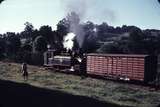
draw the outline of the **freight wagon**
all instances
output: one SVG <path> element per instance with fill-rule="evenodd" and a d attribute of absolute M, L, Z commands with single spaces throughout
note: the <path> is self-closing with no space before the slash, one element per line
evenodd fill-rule
<path fill-rule="evenodd" d="M 94 75 L 117 79 L 130 80 L 141 81 L 147 83 L 155 80 L 156 79 L 157 69 L 157 58 L 156 56 L 142 55 L 138 55 L 120 54 L 100 54 L 90 53 L 92 54 L 87 54 L 87 66 L 86 64 L 87 70 L 87 74 Z"/>

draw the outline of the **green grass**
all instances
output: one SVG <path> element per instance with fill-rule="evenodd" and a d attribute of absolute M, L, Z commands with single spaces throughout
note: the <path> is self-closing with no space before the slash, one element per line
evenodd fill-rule
<path fill-rule="evenodd" d="M 131 84 L 114 82 L 113 81 L 96 79 L 88 77 L 87 78 L 83 78 L 79 76 L 72 75 L 61 73 L 55 72 L 52 70 L 45 70 L 44 68 L 40 67 L 33 66 L 29 66 L 28 70 L 29 72 L 29 80 L 24 82 L 21 72 L 20 73 L 21 66 L 20 64 L 12 63 L 0 62 L 0 79 L 4 80 L 8 80 L 16 82 L 25 83 L 35 86 L 46 88 L 63 91 L 70 94 L 86 96 L 94 98 L 98 100 L 100 100 L 113 103 L 120 105 L 124 105 L 136 107 L 155 107 L 160 104 L 160 91 L 156 91 L 152 90 L 152 91 L 148 88 L 135 85 Z"/>

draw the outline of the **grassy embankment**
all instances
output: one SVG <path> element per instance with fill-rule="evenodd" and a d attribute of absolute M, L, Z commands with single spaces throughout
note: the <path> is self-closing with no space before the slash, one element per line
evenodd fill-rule
<path fill-rule="evenodd" d="M 30 66 L 28 67 L 29 75 L 29 79 L 28 81 L 24 81 L 21 75 L 21 74 L 20 70 L 21 66 L 20 64 L 12 63 L 0 62 L 0 79 L 3 80 L 8 80 L 13 81 L 19 83 L 24 83 L 38 87 L 45 88 L 53 90 L 59 90 L 63 92 L 71 94 L 76 95 L 86 96 L 92 98 L 102 101 L 118 104 L 118 105 L 140 107 L 155 107 L 159 105 L 160 103 L 160 91 L 156 91 L 152 90 L 152 91 L 148 88 L 147 87 L 143 87 L 131 84 L 124 83 L 120 83 L 107 80 L 101 80 L 88 77 L 86 78 L 82 78 L 79 76 L 65 74 L 52 71 L 46 70 L 43 68 L 34 66 Z"/>

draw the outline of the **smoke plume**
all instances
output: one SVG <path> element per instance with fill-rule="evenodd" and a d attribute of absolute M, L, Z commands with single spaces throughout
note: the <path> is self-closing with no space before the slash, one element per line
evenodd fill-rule
<path fill-rule="evenodd" d="M 70 26 L 70 32 L 74 33 L 77 36 L 75 37 L 78 43 L 80 48 L 82 47 L 84 39 L 85 34 L 81 23 L 83 19 L 84 21 L 86 17 L 90 15 L 90 11 L 94 12 L 93 17 L 96 21 L 98 19 L 102 20 L 102 18 L 106 19 L 110 21 L 114 21 L 115 20 L 115 16 L 116 16 L 114 12 L 113 10 L 112 12 L 112 10 L 105 7 L 101 8 L 102 7 L 98 7 L 101 9 L 98 9 L 98 10 L 94 8 L 96 4 L 91 0 L 61 0 L 61 3 L 62 7 L 65 11 L 67 16 L 66 19 L 69 20 Z M 101 3 L 103 3 L 102 1 Z"/>
<path fill-rule="evenodd" d="M 65 47 L 68 51 L 70 49 L 71 51 L 73 46 L 74 42 L 73 44 L 73 40 L 75 36 L 75 34 L 73 33 L 68 33 L 66 37 L 64 39 L 64 43 L 63 41 L 64 49 Z"/>
<path fill-rule="evenodd" d="M 79 15 L 79 17 L 82 19 L 84 17 L 88 9 L 87 10 L 88 6 L 87 2 L 88 4 L 87 0 L 61 0 L 62 7 L 63 7 L 66 13 L 67 16 L 68 13 L 75 12 Z"/>
<path fill-rule="evenodd" d="M 70 25 L 70 32 L 72 32 L 76 35 L 76 39 L 79 45 L 79 47 L 83 47 L 82 46 L 84 39 L 84 34 L 85 36 L 82 25 L 80 23 L 80 18 L 78 14 L 74 12 L 71 12 L 71 13 L 67 15 L 67 20 L 69 21 Z"/>
<path fill-rule="evenodd" d="M 63 9 L 64 7 L 66 14 L 67 12 L 67 17 L 65 18 L 69 21 L 70 25 L 69 32 L 71 32 L 75 34 L 77 36 L 75 37 L 79 45 L 79 47 L 83 47 L 82 46 L 84 39 L 84 34 L 85 36 L 81 23 L 80 25 L 81 19 L 83 19 L 84 18 L 87 11 L 87 0 L 61 0 L 61 1 L 63 5 Z"/>

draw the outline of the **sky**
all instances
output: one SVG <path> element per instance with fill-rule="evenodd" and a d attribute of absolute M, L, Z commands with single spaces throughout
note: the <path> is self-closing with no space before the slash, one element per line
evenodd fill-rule
<path fill-rule="evenodd" d="M 53 30 L 56 29 L 56 24 L 62 19 L 70 12 L 73 11 L 77 12 L 80 16 L 81 20 L 81 24 L 89 20 L 90 21 L 94 22 L 96 24 L 100 24 L 103 22 L 107 22 L 108 24 L 113 26 L 132 25 L 139 27 L 142 29 L 159 29 L 160 31 L 160 5 L 157 0 L 6 0 L 0 4 L 0 33 L 11 32 L 19 32 L 23 31 L 25 26 L 24 23 L 28 21 L 29 22 L 33 24 L 34 28 L 39 29 L 40 26 L 44 25 L 48 25 L 52 26 Z"/>

